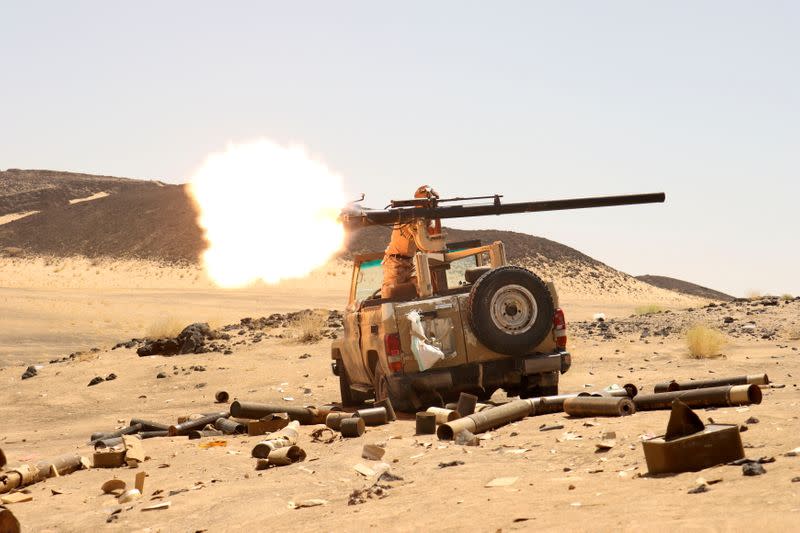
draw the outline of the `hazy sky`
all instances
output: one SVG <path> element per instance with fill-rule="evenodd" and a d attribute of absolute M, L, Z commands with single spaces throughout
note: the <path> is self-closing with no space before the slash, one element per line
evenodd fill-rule
<path fill-rule="evenodd" d="M 431 183 L 444 195 L 505 194 L 508 201 L 659 191 L 667 192 L 667 204 L 475 219 L 453 223 L 459 227 L 493 227 L 533 233 L 562 242 L 631 274 L 670 275 L 736 294 L 757 291 L 800 294 L 800 184 L 800 4 L 796 2 L 674 1 L 493 2 L 441 1 L 210 2 L 2 1 L 0 9 L 0 168 L 47 168 L 184 182 L 209 152 L 223 148 L 226 142 L 266 137 L 281 142 L 301 142 L 345 178 L 350 194 L 366 192 L 369 206 L 383 206 L 388 198 L 407 196 L 421 183 Z"/>

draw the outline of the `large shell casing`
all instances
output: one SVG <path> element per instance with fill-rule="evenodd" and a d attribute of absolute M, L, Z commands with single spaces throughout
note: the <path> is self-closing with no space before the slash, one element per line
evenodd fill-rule
<path fill-rule="evenodd" d="M 459 413 L 454 410 L 438 407 L 431 407 L 427 409 L 427 412 L 435 415 L 436 423 L 438 425 L 446 423 L 460 418 Z"/>
<path fill-rule="evenodd" d="M 532 406 L 532 415 L 540 415 L 558 413 L 564 410 L 563 406 L 566 399 L 578 397 L 587 397 L 591 394 L 587 392 L 581 392 L 579 393 L 565 394 L 535 398 L 528 400 Z"/>
<path fill-rule="evenodd" d="M 247 430 L 246 425 L 227 418 L 218 418 L 214 423 L 214 427 L 218 430 L 228 435 L 237 434 L 244 434 Z"/>
<path fill-rule="evenodd" d="M 342 436 L 347 438 L 360 437 L 364 433 L 366 425 L 363 418 L 357 417 L 351 417 L 341 421 L 340 428 Z"/>
<path fill-rule="evenodd" d="M 636 409 L 632 401 L 626 397 L 577 397 L 564 400 L 564 412 L 571 416 L 578 417 L 607 416 L 624 416 L 634 414 Z"/>
<path fill-rule="evenodd" d="M 355 417 L 363 419 L 366 425 L 373 426 L 383 425 L 388 423 L 388 414 L 385 407 L 374 407 L 370 408 L 357 410 L 354 415 Z"/>
<path fill-rule="evenodd" d="M 169 425 L 161 423 L 151 421 L 137 418 L 130 419 L 130 426 L 134 426 L 138 424 L 142 425 L 141 431 L 164 431 L 169 429 Z"/>
<path fill-rule="evenodd" d="M 745 385 L 723 386 L 641 395 L 637 395 L 633 400 L 638 411 L 651 410 L 672 409 L 672 401 L 678 397 L 686 405 L 693 408 L 701 407 L 723 407 L 754 404 L 760 404 L 762 399 L 762 393 L 758 385 Z"/>
<path fill-rule="evenodd" d="M 220 418 L 227 418 L 231 415 L 226 412 L 218 412 L 220 413 L 209 414 L 197 419 L 188 421 L 178 424 L 169 427 L 168 431 L 170 436 L 187 435 L 189 431 L 202 429 L 207 425 L 213 425 L 216 420 Z"/>
<path fill-rule="evenodd" d="M 270 452 L 277 449 L 294 445 L 297 441 L 298 433 L 299 421 L 292 421 L 285 427 L 266 436 L 264 440 L 256 444 L 252 451 L 252 456 L 256 458 L 268 458 Z"/>
<path fill-rule="evenodd" d="M 655 385 L 654 392 L 657 393 L 715 387 L 731 385 L 766 385 L 770 383 L 769 379 L 766 373 L 760 374 L 745 375 L 705 380 L 690 381 L 678 382 L 674 380 L 659 383 Z"/>
<path fill-rule="evenodd" d="M 486 431 L 521 419 L 529 415 L 532 410 L 532 403 L 528 400 L 516 400 L 506 404 L 439 425 L 436 433 L 440 440 L 452 440 L 456 434 L 465 429 L 474 434 L 482 433 Z"/>
<path fill-rule="evenodd" d="M 298 421 L 303 425 L 320 423 L 324 422 L 324 416 L 319 420 L 320 413 L 319 410 L 310 407 L 290 406 L 235 401 L 230 404 L 231 415 L 237 418 L 241 418 L 257 420 L 271 414 L 282 413 L 286 413 L 290 419 Z"/>
<path fill-rule="evenodd" d="M 416 413 L 416 434 L 421 435 L 432 434 L 436 433 L 436 414 L 425 411 Z"/>
<path fill-rule="evenodd" d="M 327 415 L 325 422 L 326 426 L 331 429 L 336 431 L 340 431 L 340 425 L 342 420 L 353 417 L 355 415 L 353 413 L 341 412 L 332 412 Z"/>

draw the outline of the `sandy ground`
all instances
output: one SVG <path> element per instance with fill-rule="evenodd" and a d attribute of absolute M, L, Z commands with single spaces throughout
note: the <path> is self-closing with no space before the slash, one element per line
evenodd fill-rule
<path fill-rule="evenodd" d="M 91 469 L 30 486 L 33 501 L 9 506 L 28 531 L 83 531 L 100 528 L 119 531 L 324 530 L 478 531 L 517 530 L 630 531 L 643 530 L 735 531 L 755 526 L 764 531 L 792 530 L 800 517 L 800 484 L 790 481 L 800 474 L 800 458 L 782 455 L 800 445 L 797 380 L 800 370 L 799 341 L 786 338 L 732 338 L 723 358 L 690 360 L 679 336 L 642 343 L 636 334 L 605 341 L 584 337 L 570 338 L 573 368 L 562 377 L 561 391 L 578 391 L 631 382 L 648 391 L 654 382 L 672 378 L 698 378 L 765 372 L 783 388 L 766 388 L 761 406 L 697 411 L 703 420 L 740 424 L 755 416 L 742 436 L 748 458 L 775 457 L 761 477 L 743 477 L 741 467 L 720 466 L 700 472 L 661 477 L 647 477 L 640 436 L 664 433 L 668 412 L 649 412 L 615 419 L 570 419 L 562 414 L 531 417 L 491 432 L 477 449 L 440 442 L 431 436 L 415 436 L 411 419 L 367 430 L 363 437 L 324 444 L 311 442 L 312 426 L 301 427 L 299 443 L 309 455 L 305 462 L 257 473 L 250 452 L 258 437 L 224 437 L 225 447 L 204 449 L 184 438 L 149 439 L 144 444 L 151 459 L 134 469 Z M 151 320 L 170 313 L 189 322 L 216 317 L 223 321 L 307 307 L 340 308 L 347 277 L 324 273 L 290 286 L 225 293 L 168 271 L 160 280 L 151 264 L 135 271 L 90 270 L 56 279 L 42 273 L 59 266 L 18 262 L 15 269 L 7 262 L 0 265 L 0 350 L 7 364 L 1 368 L 0 445 L 12 465 L 76 451 L 89 455 L 88 434 L 119 427 L 135 416 L 172 423 L 179 415 L 219 410 L 213 394 L 222 389 L 243 400 L 321 405 L 338 399 L 338 382 L 329 369 L 329 343 L 303 344 L 270 338 L 227 355 L 212 354 L 138 358 L 133 350 L 108 351 L 109 345 L 143 333 Z M 403 479 L 387 483 L 383 498 L 348 506 L 349 495 L 376 482 L 354 471 L 355 464 L 376 465 L 360 456 L 364 443 L 384 443 L 391 472 Z M 648 301 L 647 295 L 610 299 L 561 294 L 568 317 L 586 318 L 599 311 L 621 318 Z M 147 472 L 144 500 L 120 507 L 112 496 L 101 494 L 100 484 L 115 476 L 131 484 L 137 471 Z M 34 379 L 19 380 L 26 364 L 97 345 L 101 351 L 72 362 L 45 365 Z M 800 303 L 772 309 L 776 329 L 797 319 Z M 616 431 L 617 445 L 606 453 L 594 452 L 602 432 Z M 141 512 L 158 489 L 171 506 L 168 510 Z M 687 494 L 699 477 L 721 481 L 702 494 Z M 485 488 L 490 479 L 509 476 L 518 478 L 510 487 Z M 326 505 L 292 510 L 288 503 L 324 498 Z M 86 387 L 92 377 L 118 375 L 117 380 Z M 563 424 L 564 429 L 542 432 L 541 424 Z M 675 309 L 697 304 L 677 297 Z M 580 440 L 565 440 L 567 431 L 580 436 Z M 450 461 L 463 461 L 461 465 L 439 468 Z M 90 280 L 110 276 L 105 285 Z M 202 364 L 204 372 L 188 369 Z"/>
<path fill-rule="evenodd" d="M 215 325 L 233 323 L 246 316 L 260 316 L 309 308 L 343 309 L 350 283 L 350 266 L 342 261 L 333 262 L 305 279 L 287 281 L 275 286 L 259 286 L 245 289 L 225 290 L 215 287 L 197 265 L 178 266 L 153 262 L 75 258 L 0 258 L 0 365 L 43 363 L 56 356 L 98 348 L 107 348 L 122 340 L 154 334 L 164 323 L 185 324 L 202 321 Z M 609 317 L 630 315 L 637 306 L 654 304 L 672 309 L 701 305 L 703 300 L 683 296 L 647 285 L 631 278 L 623 280 L 612 279 L 613 291 L 605 292 L 595 283 L 559 276 L 560 272 L 543 272 L 544 279 L 554 279 L 568 320 L 587 320 L 600 311 Z"/>

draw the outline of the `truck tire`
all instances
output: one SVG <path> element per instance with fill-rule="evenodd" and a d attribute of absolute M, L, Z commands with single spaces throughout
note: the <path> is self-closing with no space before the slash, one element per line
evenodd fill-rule
<path fill-rule="evenodd" d="M 401 395 L 400 391 L 393 391 L 383 369 L 380 364 L 376 364 L 374 371 L 373 386 L 375 402 L 379 402 L 389 398 L 395 411 L 408 412 L 413 412 L 414 408 L 410 399 L 406 396 Z"/>
<path fill-rule="evenodd" d="M 512 266 L 504 266 L 490 271 L 479 278 L 472 287 L 468 302 L 468 316 L 473 332 L 480 341 L 495 352 L 510 355 L 524 355 L 529 353 L 548 336 L 553 326 L 554 308 L 552 296 L 546 285 L 537 275 L 526 269 Z"/>
<path fill-rule="evenodd" d="M 362 401 L 356 400 L 350 387 L 350 382 L 345 368 L 340 359 L 339 361 L 339 379 L 340 393 L 342 406 L 347 407 L 352 407 L 361 405 Z"/>

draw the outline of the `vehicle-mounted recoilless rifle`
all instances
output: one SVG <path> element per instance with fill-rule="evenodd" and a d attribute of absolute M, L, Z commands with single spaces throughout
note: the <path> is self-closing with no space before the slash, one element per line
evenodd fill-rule
<path fill-rule="evenodd" d="M 428 252 L 440 252 L 445 250 L 445 239 L 441 229 L 440 219 L 472 217 L 521 213 L 565 210 L 651 203 L 661 203 L 665 201 L 665 192 L 655 193 L 566 199 L 510 203 L 501 203 L 502 195 L 440 199 L 435 197 L 394 200 L 384 209 L 378 210 L 361 207 L 355 202 L 342 211 L 339 218 L 347 230 L 379 225 L 398 225 L 412 224 L 415 229 L 415 239 L 419 249 Z M 467 202 L 491 199 L 492 203 L 460 203 L 453 205 L 454 202 Z"/>

